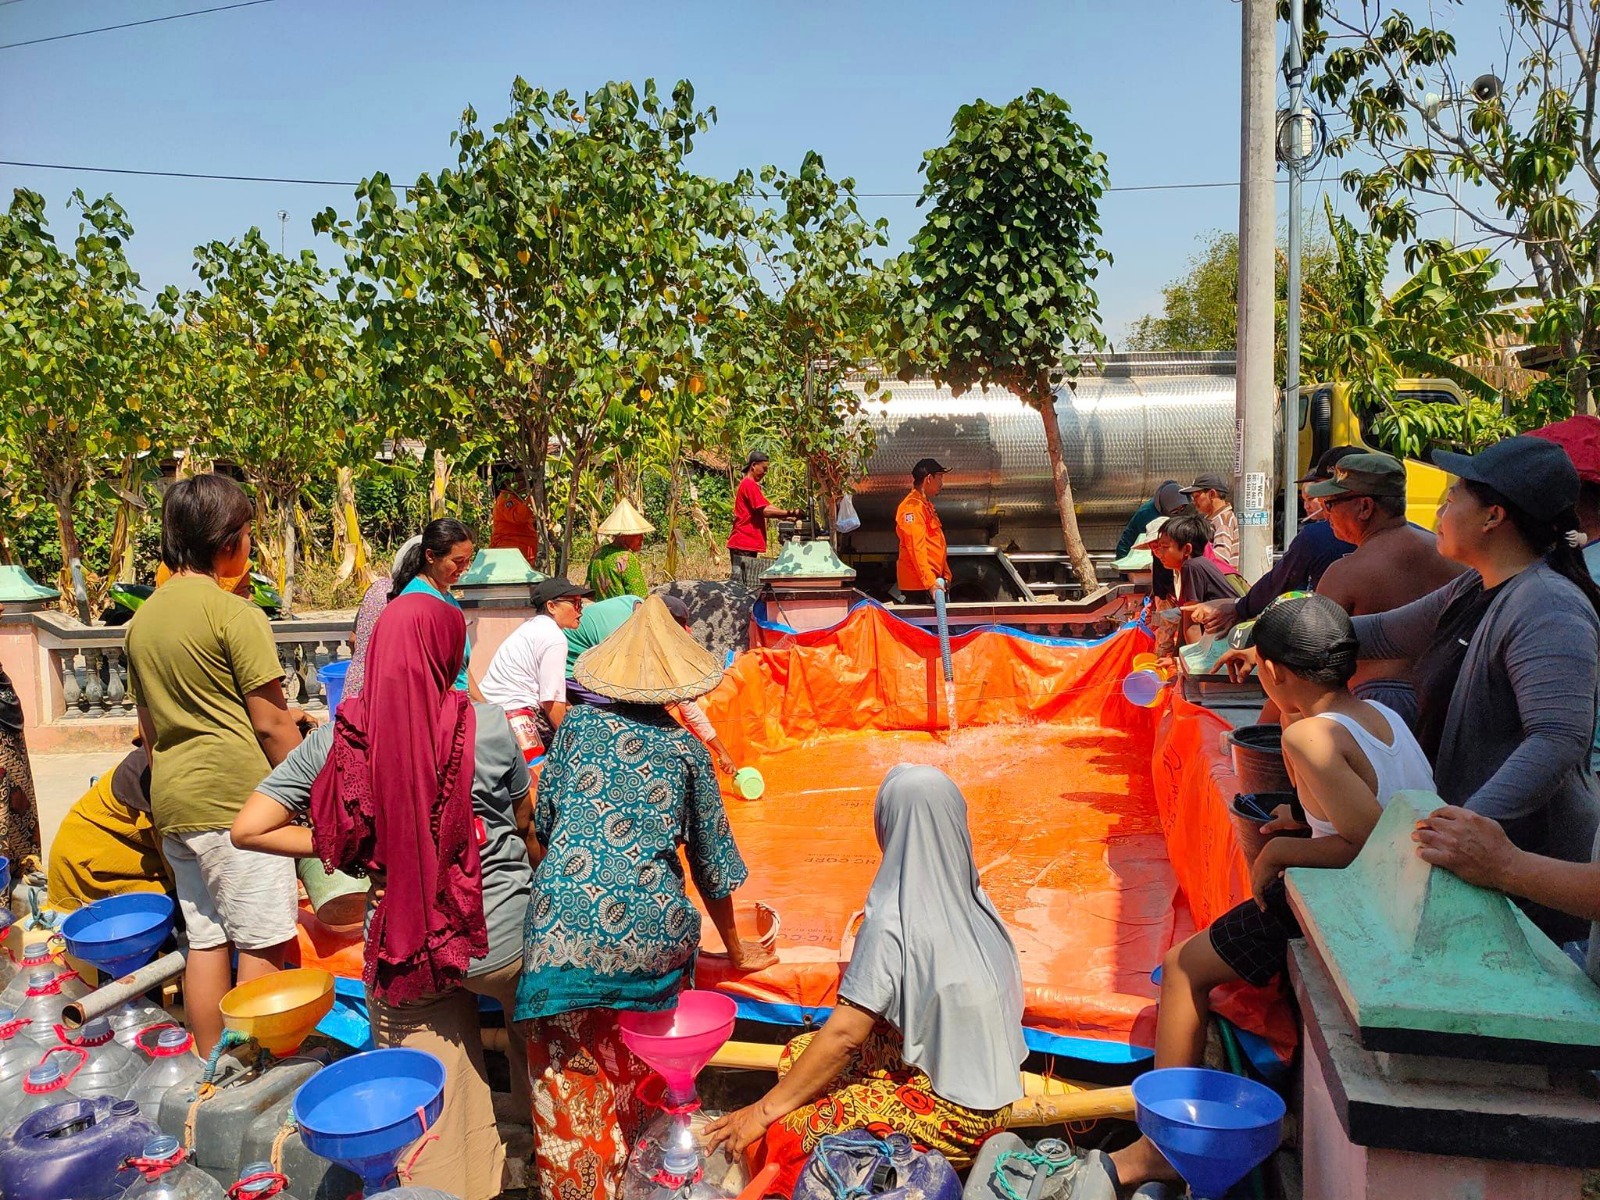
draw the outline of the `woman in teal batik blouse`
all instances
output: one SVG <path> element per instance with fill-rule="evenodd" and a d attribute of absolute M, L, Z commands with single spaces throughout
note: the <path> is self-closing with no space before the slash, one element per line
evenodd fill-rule
<path fill-rule="evenodd" d="M 715 772 L 704 744 L 670 718 L 663 705 L 702 696 L 720 680 L 722 669 L 677 623 L 659 597 L 650 597 L 614 634 L 579 657 L 573 674 L 580 686 L 618 701 L 610 707 L 579 706 L 570 711 L 557 732 L 540 779 L 533 828 L 543 855 L 536 871 L 525 928 L 525 954 L 514 1016 L 528 1032 L 536 1165 L 543 1196 L 615 1196 L 629 1146 L 644 1116 L 635 1091 L 649 1072 L 622 1044 L 617 1028 L 621 1010 L 668 1010 L 691 978 L 700 938 L 700 916 L 688 897 L 678 851 L 682 845 L 694 883 L 738 970 L 758 970 L 776 963 L 776 956 L 736 934 L 731 896 L 747 876 L 722 805 Z"/>

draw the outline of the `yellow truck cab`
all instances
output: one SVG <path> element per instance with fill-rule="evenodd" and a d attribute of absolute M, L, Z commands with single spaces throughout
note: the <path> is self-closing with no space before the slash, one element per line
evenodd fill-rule
<path fill-rule="evenodd" d="M 1393 454 L 1374 434 L 1371 419 L 1354 411 L 1349 399 L 1349 385 L 1345 383 L 1307 385 L 1300 389 L 1299 458 L 1297 476 L 1305 474 L 1323 452 L 1332 446 L 1353 445 Z M 1435 526 L 1437 511 L 1452 477 L 1427 461 L 1396 455 L 1404 461 L 1407 473 L 1407 519 L 1430 531 Z M 1418 399 L 1465 404 L 1465 397 L 1454 382 L 1442 379 L 1405 379 L 1398 381 L 1397 392 Z"/>

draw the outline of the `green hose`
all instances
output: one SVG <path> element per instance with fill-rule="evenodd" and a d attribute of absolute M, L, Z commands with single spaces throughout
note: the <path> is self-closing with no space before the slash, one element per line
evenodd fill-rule
<path fill-rule="evenodd" d="M 1243 1052 L 1238 1040 L 1236 1031 L 1231 1022 L 1220 1016 L 1216 1018 L 1220 1039 L 1230 1072 L 1241 1077 L 1248 1077 L 1249 1073 L 1245 1065 Z M 1260 1164 L 1252 1168 L 1248 1176 L 1253 1200 L 1267 1200 L 1265 1180 Z"/>

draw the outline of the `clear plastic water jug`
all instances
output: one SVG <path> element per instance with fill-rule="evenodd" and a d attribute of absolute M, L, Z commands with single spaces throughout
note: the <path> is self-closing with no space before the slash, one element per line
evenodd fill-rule
<path fill-rule="evenodd" d="M 17 965 L 15 974 L 0 991 L 0 1007 L 15 1010 L 22 1004 L 33 972 L 43 969 L 57 974 L 67 970 L 52 943 L 52 933 L 44 930 L 31 930 L 24 934 L 22 957 Z"/>
<path fill-rule="evenodd" d="M 126 1091 L 126 1098 L 138 1103 L 141 1114 L 153 1121 L 158 1121 L 163 1096 L 176 1088 L 190 1094 L 204 1071 L 204 1062 L 194 1053 L 194 1039 L 190 1032 L 175 1025 L 168 1024 L 145 1031 L 137 1045 L 150 1059 Z"/>
<path fill-rule="evenodd" d="M 79 1062 L 86 1056 L 82 1050 L 61 1048 L 56 1051 L 46 1052 L 42 1059 L 27 1071 L 22 1080 L 21 1093 L 4 1114 L 3 1124 L 6 1129 L 14 1128 L 32 1113 L 48 1107 L 83 1098 L 69 1088 L 74 1071 L 62 1063 L 62 1058 L 74 1055 L 79 1056 Z"/>
<path fill-rule="evenodd" d="M 13 1088 L 20 1093 L 20 1080 L 28 1068 L 37 1063 L 42 1051 L 32 1040 L 21 1035 L 25 1024 L 15 1019 L 15 1014 L 10 1009 L 0 1009 L 0 1110 L 3 1110 L 6 1096 Z"/>
<path fill-rule="evenodd" d="M 85 1099 L 103 1095 L 123 1099 L 145 1065 L 139 1056 L 115 1040 L 108 1022 L 103 1016 L 88 1023 L 75 1033 L 57 1029 L 60 1044 L 84 1050 L 89 1057 L 73 1076 L 72 1089 Z"/>
<path fill-rule="evenodd" d="M 88 994 L 89 990 L 74 970 L 40 968 L 30 971 L 24 998 L 14 1011 L 18 1019 L 30 1021 L 23 1034 L 43 1046 L 48 1047 L 57 1043 L 56 1028 L 61 1022 L 66 1005 Z"/>
<path fill-rule="evenodd" d="M 124 1194 L 123 1200 L 225 1200 L 228 1193 L 209 1174 L 187 1162 L 187 1156 L 176 1137 L 164 1135 L 147 1141 L 141 1158 L 135 1162 L 143 1177 Z"/>
<path fill-rule="evenodd" d="M 171 1022 L 172 1018 L 166 1011 L 140 997 L 136 997 L 118 1006 L 104 1015 L 117 1041 L 131 1050 L 138 1050 L 138 1037 L 148 1029 Z"/>
<path fill-rule="evenodd" d="M 623 1200 L 709 1200 L 737 1196 L 749 1180 L 740 1162 L 728 1155 L 724 1147 L 708 1154 L 703 1145 L 703 1128 L 720 1113 L 697 1110 L 687 1112 L 667 1110 L 658 1112 L 646 1124 L 629 1154 L 621 1192 Z"/>
<path fill-rule="evenodd" d="M 296 1200 L 287 1190 L 287 1177 L 274 1170 L 270 1162 L 263 1161 L 248 1164 L 241 1168 L 238 1180 L 226 1190 L 230 1200 Z"/>

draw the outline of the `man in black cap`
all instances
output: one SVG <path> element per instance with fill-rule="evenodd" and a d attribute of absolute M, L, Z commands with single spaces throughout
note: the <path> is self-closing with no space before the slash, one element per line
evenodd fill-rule
<path fill-rule="evenodd" d="M 942 479 L 948 469 L 932 458 L 924 458 L 915 463 L 912 470 L 913 487 L 896 511 L 896 530 L 899 546 L 896 576 L 897 587 L 908 603 L 931 603 L 933 591 L 946 588 L 950 579 L 947 546 L 941 523 L 932 502 L 942 487 Z"/>
<path fill-rule="evenodd" d="M 1190 614 L 1210 633 L 1219 634 L 1241 621 L 1253 619 L 1275 598 L 1290 591 L 1315 590 L 1323 574 L 1330 565 L 1354 550 L 1354 545 L 1339 539 L 1328 523 L 1322 500 L 1305 495 L 1308 485 L 1331 478 L 1334 466 L 1345 458 L 1362 452 L 1358 446 L 1341 446 L 1329 449 L 1319 459 L 1315 467 L 1298 481 L 1305 502 L 1306 516 L 1295 537 L 1272 569 L 1252 586 L 1244 597 L 1198 605 Z"/>
<path fill-rule="evenodd" d="M 1357 548 L 1327 568 L 1315 590 L 1339 603 L 1352 617 L 1388 612 L 1417 600 L 1456 578 L 1465 568 L 1439 554 L 1435 534 L 1408 523 L 1406 516 L 1406 473 L 1404 464 L 1389 455 L 1371 452 L 1347 456 L 1334 466 L 1331 479 L 1306 485 L 1306 495 L 1323 503 L 1333 533 Z M 1419 711 L 1408 661 L 1363 659 L 1351 687 L 1356 696 L 1386 705 L 1414 727 Z"/>
<path fill-rule="evenodd" d="M 1146 501 L 1137 508 L 1119 538 L 1115 552 L 1116 558 L 1121 559 L 1128 555 L 1157 517 L 1173 517 L 1189 504 L 1178 483 L 1168 479 L 1158 487 L 1152 499 Z"/>
<path fill-rule="evenodd" d="M 800 510 L 783 509 L 770 504 L 760 485 L 770 466 L 769 455 L 756 449 L 749 454 L 742 478 L 735 491 L 731 534 L 726 544 L 730 552 L 732 581 L 754 591 L 760 589 L 761 559 L 767 548 L 766 522 L 770 520 L 797 519 L 803 515 Z"/>
<path fill-rule="evenodd" d="M 1224 566 L 1237 570 L 1239 561 L 1239 537 L 1237 520 L 1230 501 L 1231 487 L 1229 481 L 1214 473 L 1204 473 L 1197 477 L 1190 487 L 1182 489 L 1182 493 L 1210 523 L 1212 532 L 1211 542 L 1214 555 Z"/>

